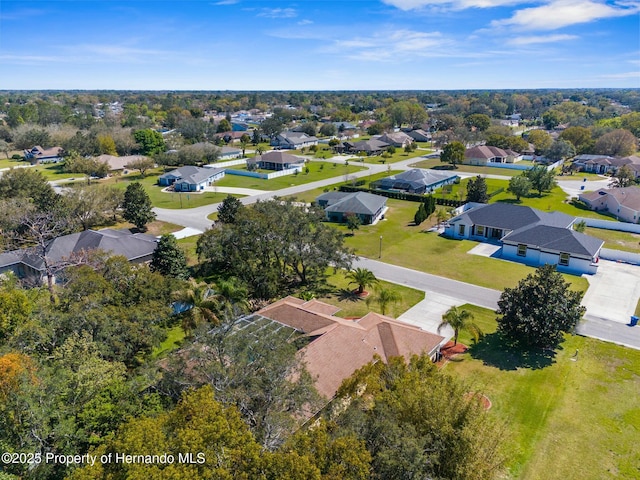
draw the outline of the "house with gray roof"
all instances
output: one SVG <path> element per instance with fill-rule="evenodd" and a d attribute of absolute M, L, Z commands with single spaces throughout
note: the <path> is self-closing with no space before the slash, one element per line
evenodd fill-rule
<path fill-rule="evenodd" d="M 286 131 L 279 134 L 271 141 L 271 146 L 277 147 L 283 149 L 299 149 L 318 144 L 318 138 L 314 136 L 310 136 L 303 132 Z"/>
<path fill-rule="evenodd" d="M 112 255 L 123 255 L 132 263 L 142 263 L 150 261 L 157 244 L 157 239 L 153 236 L 141 233 L 132 234 L 129 230 L 104 229 L 99 231 L 89 230 L 55 238 L 47 244 L 44 255 L 50 265 L 54 264 L 60 270 L 72 259 L 92 251 L 101 250 Z M 28 249 L 0 254 L 0 273 L 11 271 L 19 278 L 31 278 L 41 282 L 46 273 L 43 256 Z"/>
<path fill-rule="evenodd" d="M 344 147 L 345 145 L 347 151 L 351 153 L 364 153 L 368 155 L 378 155 L 384 152 L 390 145 L 389 143 L 379 140 L 373 139 L 354 142 L 344 142 Z"/>
<path fill-rule="evenodd" d="M 410 131 L 406 132 L 414 141 L 423 142 L 429 142 L 433 139 L 431 133 L 422 129 L 417 129 Z"/>
<path fill-rule="evenodd" d="M 210 186 L 217 180 L 224 177 L 226 171 L 221 168 L 198 167 L 192 166 L 184 166 L 161 175 L 158 179 L 158 184 L 162 186 L 173 186 L 175 192 L 196 192 L 203 191 L 206 186 Z"/>
<path fill-rule="evenodd" d="M 461 178 L 457 175 L 440 171 L 420 169 L 411 169 L 395 175 L 389 176 L 372 183 L 371 188 L 385 190 L 395 190 L 418 194 L 431 193 L 442 186 L 452 184 Z"/>
<path fill-rule="evenodd" d="M 254 166 L 261 169 L 272 170 L 278 171 L 283 170 L 296 169 L 301 170 L 302 166 L 305 162 L 304 158 L 295 156 L 281 151 L 273 151 L 247 159 L 247 166 L 250 168 Z"/>
<path fill-rule="evenodd" d="M 356 214 L 363 225 L 373 224 L 382 218 L 387 209 L 386 204 L 387 199 L 384 197 L 365 192 L 344 192 L 332 191 L 323 194 L 316 198 L 316 203 L 320 206 L 324 208 L 326 216 L 329 221 L 340 222 L 345 222 L 347 214 Z"/>
<path fill-rule="evenodd" d="M 627 165 L 634 173 L 640 171 L 640 157 L 635 156 L 621 157 L 612 157 L 604 155 L 596 155 L 585 154 L 574 157 L 573 161 L 573 165 L 583 168 L 585 172 L 591 172 L 601 174 L 615 174 L 620 167 Z"/>
<path fill-rule="evenodd" d="M 602 240 L 577 232 L 572 228 L 576 218 L 560 212 L 544 212 L 530 207 L 518 206 L 506 203 L 480 204 L 465 204 L 466 210 L 447 222 L 444 234 L 450 238 L 475 240 L 500 245 L 498 257 L 534 266 L 552 264 L 556 265 L 559 271 L 579 275 L 596 273 L 601 249 L 604 243 Z"/>

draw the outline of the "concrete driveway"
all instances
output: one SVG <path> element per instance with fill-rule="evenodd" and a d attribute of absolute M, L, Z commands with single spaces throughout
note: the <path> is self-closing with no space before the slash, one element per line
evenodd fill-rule
<path fill-rule="evenodd" d="M 607 188 L 611 180 L 603 176 L 602 180 L 581 181 L 577 180 L 558 180 L 558 184 L 563 191 L 570 197 L 577 197 L 581 193 L 592 191 L 595 191 L 602 188 Z"/>
<path fill-rule="evenodd" d="M 587 308 L 586 316 L 627 324 L 630 320 L 630 316 L 634 314 L 637 302 L 640 295 L 640 267 L 633 265 L 604 260 L 600 260 L 598 270 L 595 275 L 585 275 L 590 286 L 581 303 Z"/>

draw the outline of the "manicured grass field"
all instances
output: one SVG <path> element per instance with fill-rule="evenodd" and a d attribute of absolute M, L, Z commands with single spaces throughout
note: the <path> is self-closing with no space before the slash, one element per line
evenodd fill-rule
<path fill-rule="evenodd" d="M 365 315 L 370 311 L 379 312 L 379 307 L 375 301 L 371 301 L 368 307 L 366 303 L 366 299 L 361 299 L 351 293 L 358 286 L 354 284 L 349 285 L 349 280 L 345 278 L 346 271 L 339 271 L 329 277 L 328 282 L 333 292 L 318 298 L 318 300 L 342 308 L 336 315 L 342 317 L 361 317 Z M 396 318 L 413 306 L 424 299 L 424 292 L 407 287 L 387 282 L 381 281 L 377 287 L 367 287 L 371 297 L 375 297 L 375 289 L 381 287 L 389 289 L 397 293 L 401 299 L 400 301 L 389 305 L 386 315 Z"/>
<path fill-rule="evenodd" d="M 21 161 L 10 159 L 12 158 L 0 158 L 0 169 L 16 167 L 20 166 L 21 167 L 29 164 L 28 162 L 20 160 Z"/>
<path fill-rule="evenodd" d="M 458 165 L 456 169 L 449 169 L 450 165 L 441 162 L 439 158 L 423 159 L 410 166 L 417 168 L 433 169 L 434 168 L 443 170 L 452 173 L 462 172 L 473 173 L 483 175 L 492 175 L 513 176 L 522 173 L 522 171 L 495 167 L 488 167 L 464 165 Z"/>
<path fill-rule="evenodd" d="M 154 207 L 173 209 L 190 208 L 221 202 L 229 195 L 225 193 L 208 192 L 202 193 L 188 193 L 162 192 L 163 187 L 157 186 L 157 179 L 160 173 L 154 173 L 142 178 L 138 175 L 132 175 L 121 177 L 113 177 L 100 182 L 114 185 L 125 190 L 129 183 L 136 181 L 142 183 Z M 234 194 L 235 197 L 242 197 L 243 195 Z"/>
<path fill-rule="evenodd" d="M 406 153 L 403 148 L 397 148 L 395 153 L 388 158 L 384 158 L 381 156 L 374 156 L 358 157 L 359 159 L 364 158 L 364 162 L 373 164 L 378 163 L 391 163 L 391 164 L 402 161 L 412 158 L 420 157 L 431 152 L 423 150 L 416 150 L 410 153 Z"/>
<path fill-rule="evenodd" d="M 555 355 L 525 356 L 513 351 L 505 351 L 498 336 L 491 333 L 496 329 L 495 314 L 491 311 L 464 304 L 465 309 L 472 311 L 478 324 L 489 334 L 467 353 L 452 360 L 444 367 L 445 371 L 468 382 L 472 391 L 480 391 L 490 398 L 493 407 L 487 413 L 506 423 L 510 435 L 507 439 L 509 478 L 528 480 L 580 479 L 589 480 L 616 479 L 636 479 L 640 477 L 640 451 L 638 444 L 640 425 L 640 405 L 637 401 L 640 388 L 640 351 L 580 336 L 568 336 Z M 472 344 L 467 332 L 462 332 L 459 340 L 468 345 Z"/>
<path fill-rule="evenodd" d="M 305 165 L 310 169 L 308 174 L 304 172 L 296 175 L 290 175 L 274 178 L 269 180 L 256 178 L 233 175 L 227 175 L 215 184 L 222 187 L 236 187 L 256 189 L 268 191 L 278 190 L 292 186 L 300 185 L 334 177 L 340 178 L 355 172 L 363 170 L 363 168 L 352 163 L 346 167 L 343 163 L 332 164 L 327 162 L 310 162 Z"/>
<path fill-rule="evenodd" d="M 413 218 L 419 204 L 412 202 L 389 199 L 386 204 L 389 208 L 384 220 L 375 225 L 361 226 L 352 237 L 346 237 L 346 244 L 355 249 L 357 254 L 369 258 L 378 258 L 380 241 L 382 235 L 382 261 L 393 264 L 499 290 L 515 286 L 518 281 L 530 273 L 535 272 L 533 268 L 518 263 L 468 254 L 467 252 L 478 243 L 473 241 L 448 239 L 427 230 L 434 222 L 433 218 L 419 226 L 413 226 Z M 565 278 L 578 290 L 585 291 L 588 286 L 587 280 L 567 274 Z M 339 225 L 334 225 L 346 233 L 346 227 Z"/>
<path fill-rule="evenodd" d="M 584 233 L 594 237 L 599 238 L 605 241 L 604 247 L 607 248 L 639 253 L 640 253 L 640 234 L 595 228 L 587 227 Z"/>
<path fill-rule="evenodd" d="M 185 332 L 179 324 L 166 330 L 167 334 L 167 338 L 155 349 L 151 353 L 152 358 L 157 358 L 178 348 L 182 343 L 185 337 Z"/>

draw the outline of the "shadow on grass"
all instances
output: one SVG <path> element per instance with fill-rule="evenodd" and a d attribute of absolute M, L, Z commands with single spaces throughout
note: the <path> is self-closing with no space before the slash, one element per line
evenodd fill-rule
<path fill-rule="evenodd" d="M 519 368 L 540 369 L 550 366 L 555 362 L 556 351 L 549 349 L 535 349 L 527 350 L 520 347 L 509 345 L 502 336 L 498 332 L 485 335 L 481 341 L 471 346 L 468 351 L 472 358 L 480 360 L 486 365 L 498 368 L 501 370 L 515 370 Z"/>
<path fill-rule="evenodd" d="M 340 301 L 345 301 L 356 302 L 362 299 L 354 292 L 354 291 L 344 288 L 342 289 L 341 289 L 337 292 L 337 296 Z"/>

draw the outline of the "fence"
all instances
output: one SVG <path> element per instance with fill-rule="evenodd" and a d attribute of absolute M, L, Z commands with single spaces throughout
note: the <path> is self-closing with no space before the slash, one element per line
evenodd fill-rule
<path fill-rule="evenodd" d="M 578 217 L 576 221 L 584 221 L 587 226 L 591 227 L 604 229 L 611 230 L 615 230 L 634 233 L 640 233 L 640 224 L 636 224 L 591 218 L 583 217 Z"/>
<path fill-rule="evenodd" d="M 640 265 L 640 254 L 618 250 L 602 248 L 600 252 L 600 258 L 605 260 L 618 261 L 632 264 L 636 265 Z"/>
<path fill-rule="evenodd" d="M 204 168 L 223 168 L 236 165 L 246 164 L 246 159 L 233 159 L 235 160 L 231 160 L 222 162 L 218 162 L 210 164 L 204 165 Z"/>
<path fill-rule="evenodd" d="M 264 179 L 270 179 L 280 177 L 297 173 L 301 172 L 301 167 L 294 168 L 267 173 L 253 172 L 246 170 L 239 170 L 227 169 L 225 172 L 226 174 L 250 177 Z"/>

